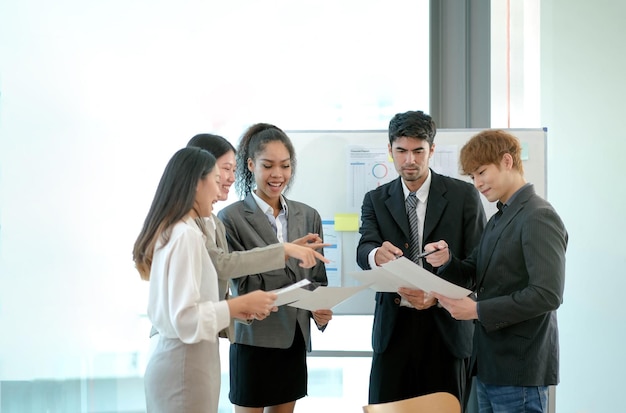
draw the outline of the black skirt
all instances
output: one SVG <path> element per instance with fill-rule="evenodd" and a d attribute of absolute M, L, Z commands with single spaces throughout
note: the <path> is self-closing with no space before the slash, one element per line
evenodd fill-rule
<path fill-rule="evenodd" d="M 278 405 L 296 400 L 307 395 L 307 378 L 306 349 L 300 328 L 296 328 L 294 340 L 290 348 L 286 349 L 259 347 L 235 343 L 230 345 L 230 385 L 229 400 L 236 405 L 246 407 L 261 407 Z"/>

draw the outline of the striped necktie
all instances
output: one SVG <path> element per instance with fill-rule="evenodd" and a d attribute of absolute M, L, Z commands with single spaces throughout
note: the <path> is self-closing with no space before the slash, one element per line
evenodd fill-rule
<path fill-rule="evenodd" d="M 415 192 L 411 192 L 408 196 L 405 201 L 406 205 L 407 214 L 410 226 L 410 237 L 411 239 L 409 251 L 410 253 L 410 259 L 416 263 L 420 260 L 416 258 L 420 252 L 419 223 L 416 209 L 418 201 L 416 197 Z"/>

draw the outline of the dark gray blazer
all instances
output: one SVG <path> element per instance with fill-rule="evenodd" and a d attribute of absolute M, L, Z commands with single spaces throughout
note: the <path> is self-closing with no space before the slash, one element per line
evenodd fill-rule
<path fill-rule="evenodd" d="M 446 277 L 472 278 L 476 281 L 479 321 L 476 328 L 474 350 L 478 378 L 485 383 L 499 385 L 526 386 L 542 386 L 559 384 L 559 349 L 556 310 L 562 302 L 565 276 L 565 257 L 568 235 L 563 223 L 551 204 L 537 195 L 531 184 L 520 190 L 494 226 L 495 215 L 489 220 L 479 246 L 466 260 L 462 261 L 456 257 L 441 271 Z"/>
<path fill-rule="evenodd" d="M 469 255 L 478 243 L 486 220 L 483 208 L 477 190 L 470 184 L 460 180 L 440 175 L 431 170 L 432 176 L 424 224 L 423 245 L 444 239 L 454 251 Z M 381 246 L 385 240 L 402 249 L 407 256 L 410 240 L 409 229 L 401 178 L 395 180 L 367 193 L 363 201 L 360 232 L 361 236 L 357 250 L 357 263 L 363 269 L 369 269 L 368 255 L 373 249 Z M 473 328 L 472 321 L 456 321 L 442 308 L 432 308 L 432 312 L 438 331 L 423 331 L 425 338 L 430 334 L 440 334 L 452 354 L 458 358 L 466 358 L 471 355 Z M 374 352 L 385 352 L 395 325 L 401 297 L 395 293 L 377 293 L 372 338 Z M 456 283 L 462 286 L 472 288 L 472 281 L 469 277 Z M 424 268 L 434 272 L 432 267 L 424 260 Z"/>
<path fill-rule="evenodd" d="M 292 344 L 297 325 L 300 326 L 308 350 L 310 351 L 310 324 L 311 312 L 285 305 L 265 319 L 248 324 L 235 323 L 235 342 L 248 345 L 272 348 L 287 348 Z M 219 212 L 218 216 L 225 225 L 228 243 L 231 251 L 243 251 L 279 243 L 275 232 L 264 213 L 260 210 L 253 197 L 250 193 L 244 200 L 232 204 Z M 273 290 L 287 286 L 306 278 L 310 280 L 314 286 L 327 285 L 326 266 L 320 261 L 311 269 L 300 268 L 298 260 L 290 258 L 281 270 L 265 271 L 237 278 L 231 280 L 232 291 L 234 295 L 239 295 L 260 289 L 267 291 Z M 316 233 L 323 237 L 321 217 L 316 210 L 302 203 L 285 199 L 288 210 L 287 220 L 288 232 L 288 241 L 292 241 L 311 233 Z"/>

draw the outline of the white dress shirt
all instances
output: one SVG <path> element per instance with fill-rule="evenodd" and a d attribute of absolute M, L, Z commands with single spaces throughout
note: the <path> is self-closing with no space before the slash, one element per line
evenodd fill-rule
<path fill-rule="evenodd" d="M 173 225 L 169 241 L 164 246 L 161 239 L 156 244 L 151 268 L 148 307 L 147 313 L 151 322 L 163 337 L 177 338 L 186 343 L 196 343 L 202 340 L 216 341 L 218 332 L 229 325 L 230 319 L 228 304 L 224 301 L 219 301 L 217 274 L 205 246 L 205 236 L 192 218 L 186 218 Z"/>
<path fill-rule="evenodd" d="M 279 243 L 287 242 L 288 238 L 287 224 L 288 208 L 286 203 L 282 195 L 280 196 L 280 200 L 282 208 L 278 215 L 275 218 L 273 208 L 253 191 L 251 194 L 261 211 L 266 215 L 270 224 L 276 233 Z"/>

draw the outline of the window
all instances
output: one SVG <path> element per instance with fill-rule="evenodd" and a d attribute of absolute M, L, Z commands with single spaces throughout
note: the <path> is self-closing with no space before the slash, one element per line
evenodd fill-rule
<path fill-rule="evenodd" d="M 140 281 L 131 261 L 132 247 L 167 159 L 197 132 L 217 132 L 235 140 L 248 124 L 260 121 L 271 122 L 285 129 L 383 129 L 394 113 L 411 109 L 428 110 L 428 1 L 351 1 L 334 2 L 292 1 L 182 2 L 89 2 L 70 0 L 61 3 L 6 1 L 0 7 L 1 70 L 0 141 L 0 326 L 4 332 L 0 357 L 0 401 L 2 411 L 137 412 L 144 410 L 141 378 L 149 352 L 149 323 L 144 317 L 148 284 Z M 317 357 L 310 368 L 323 370 L 328 361 Z M 364 399 L 343 402 L 364 405 Z"/>
<path fill-rule="evenodd" d="M 540 0 L 491 1 L 491 51 L 491 126 L 501 128 L 521 128 L 542 127 L 540 117 L 540 4 Z"/>
<path fill-rule="evenodd" d="M 69 0 L 60 3 L 8 0 L 0 5 L 0 313 L 1 343 L 0 360 L 0 409 L 4 412 L 42 411 L 93 412 L 139 412 L 144 410 L 142 375 L 149 355 L 149 322 L 144 316 L 148 284 L 140 281 L 131 261 L 131 249 L 166 161 L 197 132 L 216 132 L 235 141 L 248 124 L 260 121 L 271 122 L 286 130 L 319 129 L 384 129 L 393 114 L 410 109 L 429 110 L 429 1 L 276 1 L 240 0 L 233 2 L 89 2 Z M 539 0 L 492 1 L 492 127 L 534 127 L 539 126 Z M 361 355 L 370 348 L 371 316 L 343 316 L 321 337 L 314 336 L 314 347 L 320 356 L 344 351 L 357 357 L 310 357 L 311 379 L 342 380 L 342 402 L 353 408 L 363 405 L 370 359 Z M 338 403 L 338 393 L 316 395 L 317 383 L 311 382 L 311 396 L 301 403 L 317 412 L 331 398 Z M 334 325 L 355 333 L 352 342 L 335 335 Z"/>

